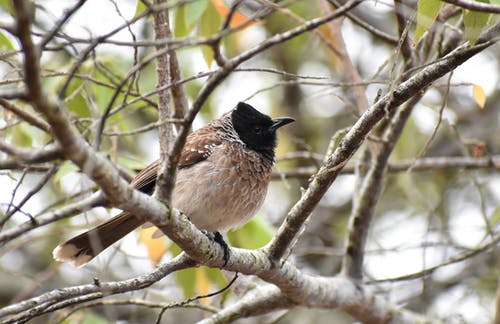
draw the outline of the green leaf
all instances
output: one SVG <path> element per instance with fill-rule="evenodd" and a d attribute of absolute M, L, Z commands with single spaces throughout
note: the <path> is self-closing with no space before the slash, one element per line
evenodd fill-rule
<path fill-rule="evenodd" d="M 195 281 L 196 273 L 196 268 L 190 268 L 179 271 L 178 270 L 175 274 L 176 279 L 177 283 L 181 288 L 183 290 L 184 296 L 192 296 L 195 294 L 196 280 Z"/>
<path fill-rule="evenodd" d="M 98 60 L 100 64 L 106 67 L 112 73 L 107 73 L 101 70 L 94 70 L 91 66 L 83 65 L 78 72 L 87 74 L 92 73 L 93 77 L 105 83 L 115 84 L 117 80 L 124 77 L 127 66 L 120 56 L 102 55 Z M 107 107 L 111 99 L 114 95 L 115 89 L 110 87 L 106 87 L 92 83 L 85 83 L 85 94 L 93 100 L 96 107 L 102 111 Z M 120 94 L 115 98 L 114 105 L 116 105 L 123 100 L 123 95 Z M 80 108 L 87 108 L 89 117 L 92 114 L 91 107 L 93 106 L 87 105 Z M 108 121 L 109 122 L 114 119 L 120 119 L 117 115 L 111 117 Z M 78 115 L 78 117 L 87 117 Z"/>
<path fill-rule="evenodd" d="M 478 37 L 482 30 L 486 27 L 491 16 L 491 14 L 487 13 L 480 12 L 468 10 L 463 9 L 463 20 L 465 28 L 465 38 L 469 41 L 471 45 L 474 45 Z M 489 3 L 489 1 L 485 0 L 476 0 L 484 3 Z"/>
<path fill-rule="evenodd" d="M 417 43 L 422 36 L 431 26 L 435 20 L 443 4 L 440 0 L 419 0 L 417 6 L 417 21 L 415 33 L 415 43 Z"/>
<path fill-rule="evenodd" d="M 210 68 L 213 62 L 213 53 L 212 49 L 209 46 L 203 45 L 202 44 L 201 48 L 203 56 L 208 68 Z"/>
<path fill-rule="evenodd" d="M 7 12 L 12 15 L 14 14 L 13 6 L 12 5 L 12 1 L 10 0 L 0 0 L 0 8 L 4 9 Z"/>
<path fill-rule="evenodd" d="M 87 312 L 86 311 L 85 316 L 82 321 L 79 321 L 80 323 L 85 324 L 107 324 L 109 323 L 105 318 L 100 315 L 93 312 Z"/>
<path fill-rule="evenodd" d="M 174 13 L 175 20 L 174 21 L 174 35 L 176 38 L 185 37 L 188 33 L 188 29 L 186 25 L 185 12 L 185 6 L 183 5 L 177 8 Z"/>
<path fill-rule="evenodd" d="M 222 21 L 220 16 L 213 4 L 209 2 L 205 11 L 201 17 L 199 28 L 199 32 L 200 36 L 208 37 L 216 33 L 220 26 Z M 212 49 L 208 46 L 201 46 L 203 56 L 208 67 L 210 67 L 213 61 L 213 53 Z"/>
<path fill-rule="evenodd" d="M 232 246 L 249 249 L 257 249 L 263 246 L 268 243 L 271 239 L 274 232 L 270 225 L 259 215 L 253 219 L 241 228 L 236 231 L 227 233 L 229 241 Z"/>
<path fill-rule="evenodd" d="M 70 316 L 66 317 L 63 321 L 58 321 L 58 323 L 65 324 L 71 324 L 75 323 L 86 324 L 109 324 L 110 322 L 105 319 L 105 318 L 89 309 L 85 309 L 78 312 L 76 312 Z"/>
<path fill-rule="evenodd" d="M 40 131 L 36 128 L 26 123 L 19 123 L 19 124 L 8 128 L 5 136 L 11 141 L 13 145 L 24 147 L 30 147 L 37 144 L 36 140 L 39 135 Z"/>
<path fill-rule="evenodd" d="M 134 170 L 134 171 L 143 169 L 144 167 L 144 161 L 141 159 L 139 159 L 132 155 L 127 156 L 126 154 L 120 154 L 119 158 L 118 156 L 118 161 L 119 165 L 129 170 Z"/>
<path fill-rule="evenodd" d="M 190 31 L 199 20 L 206 10 L 208 6 L 208 0 L 197 0 L 199 1 L 190 2 L 184 5 L 185 9 L 184 16 L 185 14 L 185 20 L 187 27 L 188 31 Z"/>
<path fill-rule="evenodd" d="M 66 105 L 68 109 L 68 111 L 72 112 L 76 116 L 80 118 L 85 118 L 90 117 L 91 114 L 86 101 L 81 94 L 76 94 L 78 95 L 73 96 L 71 100 L 68 101 Z M 73 90 L 75 88 L 71 89 L 71 87 L 68 89 Z"/>
<path fill-rule="evenodd" d="M 15 50 L 15 48 L 13 44 L 9 38 L 1 31 L 0 32 L 0 49 L 3 50 Z"/>
<path fill-rule="evenodd" d="M 496 208 L 492 214 L 490 218 L 490 225 L 494 227 L 495 226 L 499 223 L 500 223 L 500 206 L 498 207 L 496 207 Z"/>
<path fill-rule="evenodd" d="M 178 7 L 175 13 L 174 34 L 175 37 L 183 37 L 189 34 L 196 25 L 200 20 L 200 19 L 207 9 L 208 5 L 208 0 L 197 0 L 199 1 L 189 2 Z"/>
<path fill-rule="evenodd" d="M 69 174 L 73 173 L 78 172 L 79 168 L 73 163 L 68 161 L 64 161 L 59 167 L 56 173 L 53 178 L 54 183 L 60 185 L 62 178 Z"/>
<path fill-rule="evenodd" d="M 76 77 L 71 80 L 66 90 L 66 106 L 69 112 L 74 116 L 81 118 L 87 118 L 91 116 L 91 112 L 87 103 L 87 102 L 82 94 L 87 87 L 89 83 L 85 86 L 81 78 Z M 85 64 L 83 64 L 76 73 L 78 74 L 87 75 L 91 73 L 92 66 Z M 61 88 L 65 81 L 65 79 L 61 78 L 52 86 L 47 85 L 54 91 L 57 91 Z"/>
<path fill-rule="evenodd" d="M 202 278 L 209 281 L 210 284 L 214 284 L 219 287 L 224 287 L 227 282 L 223 276 L 219 269 L 214 268 L 202 267 L 198 267 L 194 268 L 190 268 L 175 272 L 175 275 L 177 283 L 181 288 L 183 292 L 185 297 L 191 297 L 200 294 L 200 290 L 204 290 L 199 286 L 207 283 L 197 281 Z"/>
<path fill-rule="evenodd" d="M 146 5 L 140 0 L 137 1 L 136 9 L 134 17 L 136 17 L 142 14 L 148 9 Z"/>

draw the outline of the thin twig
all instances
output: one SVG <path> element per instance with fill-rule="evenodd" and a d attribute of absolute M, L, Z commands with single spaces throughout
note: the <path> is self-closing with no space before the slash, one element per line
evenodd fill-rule
<path fill-rule="evenodd" d="M 462 8 L 480 12 L 482 12 L 500 14 L 500 5 L 496 4 L 485 3 L 477 1 L 461 0 L 443 0 L 443 1 L 457 6 Z"/>

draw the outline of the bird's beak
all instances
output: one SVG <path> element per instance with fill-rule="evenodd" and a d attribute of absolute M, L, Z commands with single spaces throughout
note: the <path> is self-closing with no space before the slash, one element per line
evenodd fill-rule
<path fill-rule="evenodd" d="M 276 118 L 272 120 L 273 122 L 272 126 L 270 128 L 271 130 L 275 130 L 285 125 L 295 121 L 293 118 L 287 117 L 279 117 L 281 118 Z"/>

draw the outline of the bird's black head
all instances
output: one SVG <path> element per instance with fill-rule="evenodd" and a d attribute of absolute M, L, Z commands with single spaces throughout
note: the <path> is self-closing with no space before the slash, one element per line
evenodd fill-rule
<path fill-rule="evenodd" d="M 276 131 L 278 128 L 294 121 L 294 119 L 286 117 L 273 119 L 266 115 L 261 113 L 251 106 L 241 101 L 231 113 L 232 122 L 233 126 L 241 140 L 250 148 L 258 152 L 271 159 L 274 159 L 274 150 L 276 146 Z"/>

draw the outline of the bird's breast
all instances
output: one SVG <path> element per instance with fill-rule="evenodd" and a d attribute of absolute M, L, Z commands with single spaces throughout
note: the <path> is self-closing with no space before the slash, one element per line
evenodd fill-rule
<path fill-rule="evenodd" d="M 232 143 L 226 142 L 214 148 L 212 154 L 205 160 L 186 168 L 181 169 L 178 174 L 172 198 L 173 205 L 185 213 L 198 228 L 210 231 L 222 231 L 240 226 L 247 222 L 258 210 L 265 199 L 272 169 L 272 161 L 267 160 L 258 153 L 245 147 L 239 143 Z"/>

